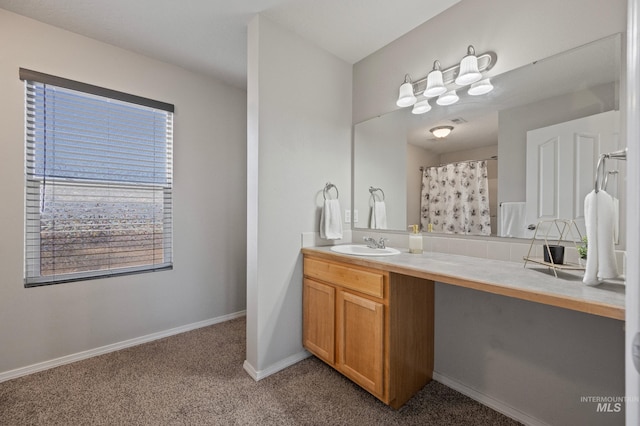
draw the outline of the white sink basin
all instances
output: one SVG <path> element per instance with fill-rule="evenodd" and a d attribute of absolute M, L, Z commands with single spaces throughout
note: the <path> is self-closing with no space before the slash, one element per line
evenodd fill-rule
<path fill-rule="evenodd" d="M 340 245 L 332 246 L 331 250 L 335 252 L 344 254 L 360 256 L 385 256 L 396 255 L 400 253 L 400 251 L 396 249 L 387 247 L 383 249 L 378 249 L 370 248 L 365 245 L 360 245 L 349 244 L 345 245 Z"/>

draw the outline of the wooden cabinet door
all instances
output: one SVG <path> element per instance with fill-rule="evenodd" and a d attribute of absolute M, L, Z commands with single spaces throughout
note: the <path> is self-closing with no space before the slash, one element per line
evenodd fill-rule
<path fill-rule="evenodd" d="M 337 298 L 338 307 L 337 311 L 338 355 L 337 367 L 341 372 L 368 391 L 382 398 L 384 394 L 384 304 L 344 291 L 338 291 Z"/>
<path fill-rule="evenodd" d="M 305 278 L 303 290 L 303 344 L 305 348 L 332 366 L 335 362 L 335 288 L 331 286 L 327 285 Z"/>

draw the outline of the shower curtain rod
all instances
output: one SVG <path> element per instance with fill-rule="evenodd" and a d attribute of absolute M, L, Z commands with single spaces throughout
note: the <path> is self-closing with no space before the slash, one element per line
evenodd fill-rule
<path fill-rule="evenodd" d="M 439 167 L 445 165 L 456 163 L 465 163 L 477 161 L 481 161 L 498 160 L 498 156 L 496 155 L 491 157 L 483 159 L 475 160 L 454 161 L 453 161 L 449 163 L 442 163 L 435 166 L 427 166 L 430 167 Z M 419 171 L 423 172 L 425 168 L 424 166 L 420 166 Z"/>

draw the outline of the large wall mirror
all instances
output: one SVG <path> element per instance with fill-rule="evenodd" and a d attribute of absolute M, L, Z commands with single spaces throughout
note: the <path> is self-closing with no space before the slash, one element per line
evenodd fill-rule
<path fill-rule="evenodd" d="M 421 230 L 456 234 L 480 234 L 496 236 L 529 238 L 533 235 L 527 228 L 544 209 L 538 204 L 548 198 L 554 206 L 553 213 L 564 219 L 575 219 L 580 223 L 583 199 L 593 186 L 597 160 L 600 153 L 621 149 L 619 109 L 622 46 L 620 33 L 490 78 L 495 90 L 483 96 L 460 95 L 459 103 L 446 107 L 435 105 L 427 114 L 413 115 L 410 108 L 401 109 L 354 125 L 353 192 L 353 209 L 358 211 L 358 221 L 353 228 L 405 231 L 411 224 L 422 224 Z M 480 233 L 467 230 L 428 227 L 423 217 L 425 209 L 423 187 L 424 170 L 437 166 L 469 162 L 482 159 L 486 167 L 487 214 L 490 219 L 490 229 Z M 554 126 L 568 127 L 571 133 L 565 138 L 569 147 L 548 149 L 548 144 L 531 141 L 534 136 L 544 137 L 546 128 L 556 131 Z M 595 132 L 583 121 L 605 115 L 608 127 L 583 144 L 579 143 L 585 132 Z M 612 164 L 611 192 L 622 195 L 625 176 L 624 164 Z M 444 139 L 436 139 L 429 130 L 444 125 L 454 128 Z M 517 226 L 507 229 L 505 220 L 514 211 L 520 211 Z M 383 200 L 384 221 L 376 220 L 375 210 Z M 539 194 L 543 185 L 556 185 L 552 195 Z M 556 166 L 549 170 L 535 169 L 543 160 Z M 571 200 L 565 212 L 556 209 L 564 199 Z M 532 181 L 542 182 L 540 188 L 533 186 Z M 562 157 L 547 152 L 563 152 Z"/>

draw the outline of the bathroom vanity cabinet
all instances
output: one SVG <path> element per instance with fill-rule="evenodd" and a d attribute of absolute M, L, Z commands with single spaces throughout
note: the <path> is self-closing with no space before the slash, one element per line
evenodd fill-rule
<path fill-rule="evenodd" d="M 304 260 L 303 321 L 303 344 L 306 349 L 388 405 L 398 408 L 431 380 L 433 368 L 433 307 L 434 285 L 433 281 L 397 274 L 374 268 L 361 266 L 305 255 Z"/>
<path fill-rule="evenodd" d="M 368 258 L 335 253 L 328 247 L 302 248 L 304 259 L 303 322 L 303 344 L 306 349 L 391 407 L 399 408 L 432 379 L 434 362 L 434 282 L 444 285 L 451 285 L 623 321 L 625 317 L 625 286 L 615 282 L 608 282 L 596 287 L 582 285 L 581 279 L 564 272 L 563 279 L 557 278 L 544 267 L 524 267 L 521 263 L 500 261 L 439 253 L 410 254 L 406 252 L 381 258 Z"/>

